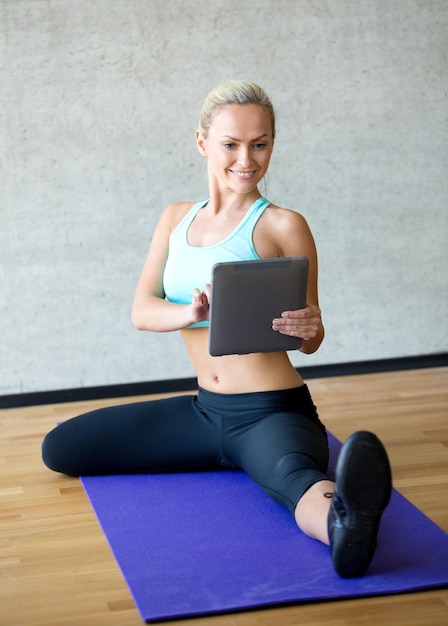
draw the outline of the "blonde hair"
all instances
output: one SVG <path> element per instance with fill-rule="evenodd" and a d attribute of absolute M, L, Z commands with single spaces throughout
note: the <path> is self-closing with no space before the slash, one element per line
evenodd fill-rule
<path fill-rule="evenodd" d="M 270 117 L 272 128 L 272 138 L 275 139 L 275 112 L 271 100 L 263 89 L 256 84 L 250 81 L 244 80 L 239 81 L 231 80 L 218 85 L 211 90 L 205 100 L 201 110 L 199 122 L 199 129 L 203 136 L 207 137 L 217 109 L 223 106 L 234 105 L 256 104 L 262 107 Z"/>

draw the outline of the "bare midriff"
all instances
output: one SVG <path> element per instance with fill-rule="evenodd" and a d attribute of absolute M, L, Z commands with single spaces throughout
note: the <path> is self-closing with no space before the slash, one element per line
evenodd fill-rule
<path fill-rule="evenodd" d="M 212 392 L 227 394 L 289 389 L 303 385 L 303 380 L 289 360 L 287 353 L 283 352 L 267 353 L 259 353 L 244 355 L 228 355 L 215 357 L 210 355 L 208 349 L 208 327 L 181 330 L 182 336 L 188 352 L 196 371 L 199 386 Z"/>

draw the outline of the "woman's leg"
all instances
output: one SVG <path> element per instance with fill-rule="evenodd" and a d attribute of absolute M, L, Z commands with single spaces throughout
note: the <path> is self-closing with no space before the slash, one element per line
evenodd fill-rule
<path fill-rule="evenodd" d="M 198 409 L 195 396 L 182 396 L 166 399 L 107 407 L 67 420 L 48 433 L 42 444 L 43 461 L 50 469 L 73 476 L 130 473 L 146 473 L 175 470 L 216 464 L 220 435 L 214 424 Z"/>
<path fill-rule="evenodd" d="M 364 574 L 372 561 L 377 546 L 377 535 L 382 514 L 389 501 L 391 490 L 391 473 L 386 451 L 376 436 L 368 432 L 357 432 L 349 438 L 342 448 L 336 468 L 336 483 L 329 481 L 322 470 L 322 466 L 318 459 L 319 453 L 318 441 L 308 430 L 306 422 L 302 423 L 299 430 L 299 421 L 284 413 L 279 413 L 264 419 L 251 429 L 252 445 L 247 446 L 239 461 L 241 465 L 264 490 L 276 500 L 286 505 L 293 512 L 297 523 L 301 530 L 311 537 L 329 545 L 334 568 L 341 577 L 356 577 Z M 258 457 L 253 453 L 258 449 Z M 294 497 L 297 502 L 293 508 Z"/>
<path fill-rule="evenodd" d="M 306 534 L 312 538 L 318 540 L 327 545 L 330 544 L 328 529 L 328 517 L 331 503 L 331 499 L 334 491 L 334 482 L 327 480 L 322 480 L 313 485 L 302 495 L 297 504 L 294 513 L 295 520 L 299 528 Z"/>
<path fill-rule="evenodd" d="M 294 514 L 297 502 L 316 483 L 328 480 L 326 472 L 328 461 L 328 444 L 324 427 L 319 420 L 306 386 L 283 391 L 224 395 L 200 391 L 199 400 L 209 415 L 218 415 L 223 423 L 223 458 L 240 467 L 272 498 L 285 506 Z"/>
<path fill-rule="evenodd" d="M 278 411 L 268 417 L 258 421 L 232 442 L 230 458 L 244 469 L 249 476 L 274 500 L 287 507 L 294 516 L 301 529 L 307 534 L 328 543 L 328 536 L 322 522 L 328 512 L 330 500 L 324 496 L 325 492 L 333 490 L 333 485 L 329 480 L 326 472 L 328 461 L 328 447 L 325 435 L 306 417 L 284 411 Z"/>

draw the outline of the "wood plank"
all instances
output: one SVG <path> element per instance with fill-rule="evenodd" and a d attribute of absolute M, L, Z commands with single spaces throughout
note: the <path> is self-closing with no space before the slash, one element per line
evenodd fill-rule
<path fill-rule="evenodd" d="M 0 626 L 100 626 L 105 625 L 136 626 L 142 623 L 129 592 L 79 481 L 50 472 L 41 464 L 40 443 L 44 435 L 58 421 L 95 408 L 144 399 L 140 397 L 102 400 L 46 406 L 6 409 L 0 410 Z M 322 420 L 333 434 L 343 441 L 353 430 L 363 429 L 375 431 L 383 440 L 390 455 L 396 487 L 447 532 L 448 524 L 448 367 L 310 380 L 308 383 Z M 164 623 L 168 625 L 181 624 L 188 626 L 295 626 L 299 625 L 356 626 L 384 624 L 391 626 L 448 626 L 448 589 L 400 595 L 284 607 Z"/>

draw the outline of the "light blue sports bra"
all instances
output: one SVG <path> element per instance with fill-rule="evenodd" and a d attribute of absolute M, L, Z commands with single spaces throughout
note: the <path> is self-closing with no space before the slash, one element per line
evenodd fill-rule
<path fill-rule="evenodd" d="M 207 246 L 191 246 L 188 242 L 188 230 L 199 210 L 208 204 L 208 200 L 195 204 L 177 226 L 170 237 L 168 257 L 166 263 L 163 279 L 163 285 L 166 298 L 173 303 L 190 304 L 192 299 L 192 292 L 196 288 L 202 291 L 205 285 L 211 282 L 211 272 L 213 265 L 219 262 L 239 261 L 243 260 L 260 259 L 254 247 L 252 236 L 255 225 L 268 205 L 272 204 L 266 199 L 260 196 L 250 208 L 235 229 L 223 240 L 215 245 Z M 208 320 L 194 325 L 195 326 L 208 326 Z"/>

